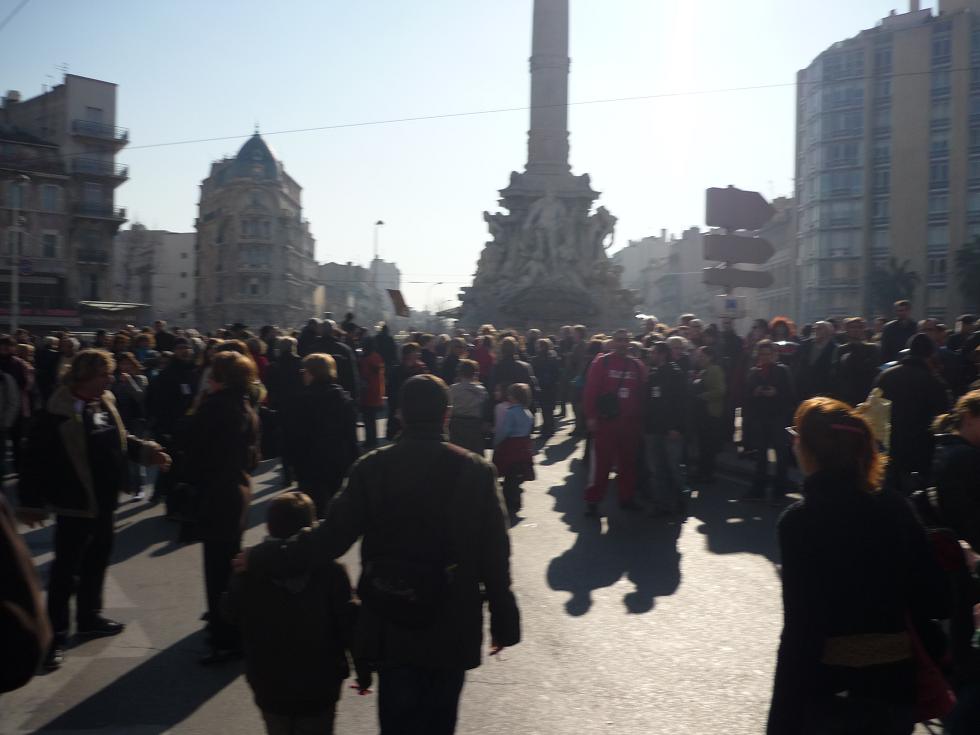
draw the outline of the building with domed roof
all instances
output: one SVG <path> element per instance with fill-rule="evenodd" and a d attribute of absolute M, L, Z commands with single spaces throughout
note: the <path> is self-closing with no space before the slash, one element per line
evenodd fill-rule
<path fill-rule="evenodd" d="M 302 215 L 301 187 L 289 174 L 257 131 L 241 148 L 236 156 L 212 163 L 210 174 L 201 184 L 198 219 L 196 223 L 197 277 L 196 319 L 199 327 L 211 329 L 238 322 L 256 330 L 267 323 L 287 327 L 302 325 L 314 315 L 315 242 Z"/>

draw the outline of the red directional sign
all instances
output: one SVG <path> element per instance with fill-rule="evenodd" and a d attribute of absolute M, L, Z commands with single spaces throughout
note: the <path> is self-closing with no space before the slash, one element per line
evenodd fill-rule
<path fill-rule="evenodd" d="M 753 191 L 744 191 L 731 186 L 725 188 L 708 188 L 706 194 L 706 224 L 710 227 L 718 227 L 733 230 L 757 230 L 767 223 L 774 215 L 775 211 L 762 195 Z"/>
<path fill-rule="evenodd" d="M 708 234 L 703 237 L 704 260 L 738 263 L 762 264 L 768 261 L 775 253 L 773 245 L 767 240 L 756 237 L 745 237 L 737 235 Z"/>
<path fill-rule="evenodd" d="M 771 273 L 766 271 L 750 271 L 729 267 L 703 268 L 703 284 L 729 288 L 767 288 L 773 285 L 774 280 Z"/>

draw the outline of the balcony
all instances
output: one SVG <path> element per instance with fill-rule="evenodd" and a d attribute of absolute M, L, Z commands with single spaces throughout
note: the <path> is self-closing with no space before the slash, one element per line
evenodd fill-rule
<path fill-rule="evenodd" d="M 110 260 L 108 251 L 99 249 L 89 249 L 86 248 L 77 250 L 77 263 L 82 264 L 109 265 Z"/>
<path fill-rule="evenodd" d="M 75 203 L 72 208 L 73 214 L 78 217 L 109 220 L 120 222 L 126 221 L 126 209 L 99 204 Z"/>
<path fill-rule="evenodd" d="M 79 119 L 72 120 L 72 133 L 77 136 L 113 143 L 122 146 L 128 144 L 129 140 L 129 130 L 97 122 Z"/>
<path fill-rule="evenodd" d="M 72 160 L 72 172 L 76 174 L 114 179 L 120 182 L 125 181 L 128 177 L 128 167 L 111 161 L 105 161 L 97 159 L 87 158 L 76 158 Z"/>

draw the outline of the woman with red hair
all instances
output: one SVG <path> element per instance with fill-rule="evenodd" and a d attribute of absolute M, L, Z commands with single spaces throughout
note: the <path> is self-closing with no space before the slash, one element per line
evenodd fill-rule
<path fill-rule="evenodd" d="M 880 489 L 884 466 L 868 422 L 843 402 L 820 396 L 801 403 L 789 430 L 804 479 L 803 500 L 788 508 L 777 524 L 782 563 L 784 619 L 768 726 L 769 735 L 834 732 L 906 735 L 913 732 L 915 722 L 916 670 L 910 621 L 914 624 L 948 616 L 947 583 L 933 556 L 925 532 L 902 496 Z"/>

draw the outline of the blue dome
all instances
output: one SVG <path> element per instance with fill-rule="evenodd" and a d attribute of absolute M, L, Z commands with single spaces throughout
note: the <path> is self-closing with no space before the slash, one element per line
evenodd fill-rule
<path fill-rule="evenodd" d="M 274 179 L 279 175 L 279 164 L 272 150 L 259 134 L 255 133 L 241 148 L 236 156 L 233 175 L 253 178 Z"/>

